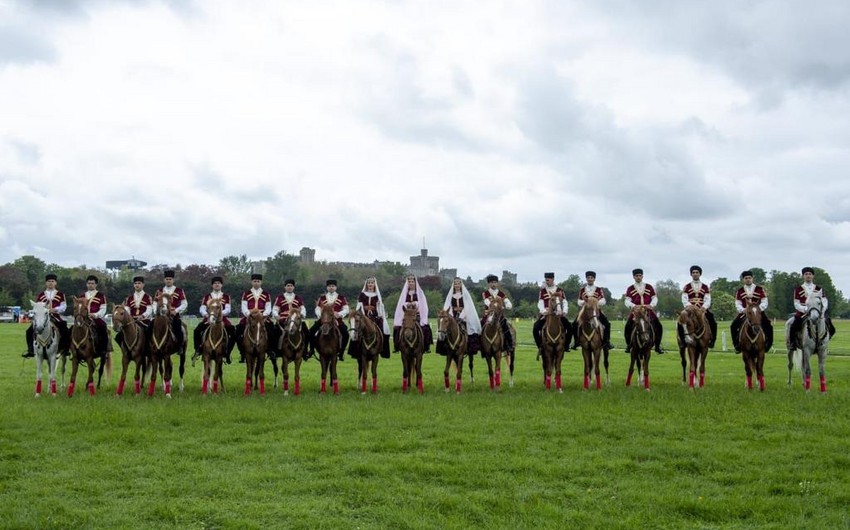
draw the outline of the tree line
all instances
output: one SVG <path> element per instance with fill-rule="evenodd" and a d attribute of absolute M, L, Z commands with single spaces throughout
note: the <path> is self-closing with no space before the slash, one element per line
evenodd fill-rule
<path fill-rule="evenodd" d="M 110 302 L 122 301 L 133 291 L 132 278 L 138 274 L 146 277 L 146 292 L 152 293 L 163 284 L 163 272 L 168 268 L 176 271 L 176 282 L 187 294 L 190 314 L 196 314 L 202 298 L 210 289 L 210 279 L 218 274 L 225 278 L 224 290 L 237 300 L 243 291 L 250 287 L 250 277 L 255 265 L 246 255 L 222 257 L 217 265 L 193 264 L 187 266 L 158 264 L 139 271 L 126 269 L 111 271 L 85 265 L 66 267 L 46 263 L 34 255 L 26 255 L 0 266 L 0 306 L 21 306 L 28 309 L 30 303 L 43 288 L 45 273 L 57 274 L 60 289 L 68 295 L 82 293 L 85 289 L 85 278 L 92 273 L 101 279 L 99 286 Z M 262 261 L 265 287 L 273 296 L 281 292 L 283 283 L 288 277 L 296 280 L 297 290 L 309 305 L 325 292 L 325 281 L 330 278 L 338 280 L 338 291 L 347 297 L 353 307 L 367 277 L 376 276 L 388 313 L 392 313 L 398 300 L 407 270 L 406 265 L 396 262 L 376 262 L 370 265 L 356 266 L 330 262 L 301 263 L 299 257 L 282 250 Z M 768 271 L 757 267 L 752 269 L 755 282 L 766 289 L 770 302 L 767 313 L 770 318 L 786 318 L 793 310 L 793 289 L 803 281 L 800 272 Z M 735 293 L 741 284 L 738 280 L 721 277 L 711 282 L 712 310 L 718 320 L 729 320 L 735 316 Z M 540 286 L 534 282 L 501 286 L 515 305 L 511 315 L 522 318 L 537 316 L 537 304 Z M 681 284 L 668 279 L 654 283 L 658 298 L 657 310 L 663 317 L 671 317 L 681 309 Z M 850 315 L 850 303 L 836 287 L 826 271 L 815 267 L 816 282 L 823 287 L 830 301 L 830 315 L 844 319 Z M 452 279 L 431 276 L 418 279 L 426 295 L 432 318 L 442 306 Z M 608 302 L 605 311 L 609 318 L 625 318 L 628 312 L 623 301 L 625 286 L 603 286 Z M 574 273 L 558 284 L 567 292 L 572 317 L 576 312 L 575 298 L 585 281 Z M 464 282 L 478 304 L 479 316 L 483 309 L 481 294 L 487 287 L 485 280 L 467 277 Z"/>

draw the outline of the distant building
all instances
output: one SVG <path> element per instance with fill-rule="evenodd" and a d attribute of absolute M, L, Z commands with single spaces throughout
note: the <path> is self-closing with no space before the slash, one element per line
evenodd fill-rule
<path fill-rule="evenodd" d="M 130 270 L 137 270 L 142 268 L 146 266 L 148 263 L 143 261 L 133 258 L 126 260 L 116 260 L 106 261 L 105 265 L 106 269 L 115 270 L 119 270 L 125 267 Z"/>
<path fill-rule="evenodd" d="M 315 250 L 308 247 L 302 247 L 299 253 L 299 257 L 300 263 L 305 264 L 311 264 L 315 262 Z"/>
<path fill-rule="evenodd" d="M 441 269 L 439 273 L 440 277 L 444 280 L 448 280 L 450 281 L 457 277 L 457 268 L 450 268 L 448 269 Z"/>
<path fill-rule="evenodd" d="M 439 261 L 439 257 L 435 256 L 428 256 L 428 250 L 423 248 L 418 256 L 410 256 L 409 272 L 417 277 L 434 276 L 440 275 Z"/>
<path fill-rule="evenodd" d="M 512 273 L 506 270 L 503 270 L 502 273 L 501 283 L 506 286 L 517 285 L 517 273 Z"/>

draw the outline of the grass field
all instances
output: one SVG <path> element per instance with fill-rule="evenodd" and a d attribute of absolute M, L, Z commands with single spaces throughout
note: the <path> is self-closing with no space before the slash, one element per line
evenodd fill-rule
<path fill-rule="evenodd" d="M 581 391 L 580 354 L 572 351 L 565 362 L 565 394 L 544 391 L 528 322 L 520 322 L 516 385 L 493 394 L 487 387 L 485 363 L 476 358 L 476 384 L 465 377 L 463 395 L 442 392 L 442 357 L 425 355 L 426 395 L 402 395 L 399 356 L 380 362 L 378 395 L 361 395 L 355 390 L 356 363 L 349 359 L 340 364 L 342 395 L 318 395 L 318 364 L 313 360 L 305 365 L 302 397 L 284 397 L 278 388 L 264 397 L 240 395 L 245 365 L 226 366 L 227 395 L 200 396 L 200 368 L 189 368 L 186 391 L 167 401 L 159 390 L 154 399 L 114 395 L 118 372 L 93 399 L 80 384 L 75 398 L 33 398 L 35 362 L 21 360 L 23 325 L 0 325 L 0 527 L 5 528 L 472 528 L 850 528 L 850 450 L 850 356 L 850 323 L 840 322 L 827 367 L 829 393 L 803 393 L 798 373 L 789 389 L 784 352 L 767 357 L 767 392 L 746 392 L 740 356 L 714 350 L 707 359 L 707 388 L 694 393 L 683 388 L 672 323 L 666 323 L 665 344 L 670 354 L 652 357 L 652 392 L 623 387 L 628 359 L 620 348 L 611 355 L 611 386 L 600 391 Z M 621 324 L 615 323 L 614 342 L 622 345 Z"/>

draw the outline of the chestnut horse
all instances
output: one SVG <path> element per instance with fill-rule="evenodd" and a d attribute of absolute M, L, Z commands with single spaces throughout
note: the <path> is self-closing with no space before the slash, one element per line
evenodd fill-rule
<path fill-rule="evenodd" d="M 544 379 L 544 385 L 547 390 L 551 389 L 552 372 L 555 372 L 556 389 L 563 394 L 562 379 L 562 364 L 564 356 L 564 350 L 567 339 L 567 334 L 560 316 L 555 313 L 555 309 L 562 301 L 560 296 L 553 296 L 549 299 L 549 303 L 544 318 L 544 323 L 541 330 L 541 349 L 543 361 Z"/>
<path fill-rule="evenodd" d="M 417 388 L 420 394 L 424 394 L 424 383 L 422 375 L 422 364 L 424 349 L 424 334 L 419 323 L 418 309 L 415 304 L 407 304 L 404 310 L 399 336 L 400 343 L 399 347 L 403 364 L 403 375 L 402 388 L 403 394 L 407 392 L 414 369 L 415 370 Z"/>
<path fill-rule="evenodd" d="M 116 304 L 113 310 L 112 319 L 113 331 L 122 335 L 122 339 L 119 343 L 122 353 L 122 371 L 116 392 L 119 396 L 123 394 L 128 369 L 131 361 L 135 363 L 134 384 L 134 391 L 137 395 L 141 393 L 142 377 L 146 369 L 147 356 L 146 358 L 147 340 L 143 325 L 136 321 L 125 308 L 123 304 Z"/>
<path fill-rule="evenodd" d="M 315 338 L 315 348 L 318 353 L 321 366 L 321 393 L 326 393 L 328 372 L 329 370 L 334 394 L 339 394 L 339 383 L 337 375 L 337 368 L 338 356 L 342 346 L 342 336 L 332 306 L 328 305 L 322 305 L 319 320 L 320 325 Z"/>
<path fill-rule="evenodd" d="M 703 309 L 694 305 L 687 305 L 676 320 L 683 333 L 677 334 L 683 371 L 683 384 L 685 380 L 684 374 L 687 354 L 687 362 L 689 369 L 688 386 L 692 389 L 696 388 L 696 374 L 699 373 L 699 380 L 698 387 L 703 388 L 705 380 L 705 362 L 708 352 L 708 346 L 712 339 L 712 335 Z"/>
<path fill-rule="evenodd" d="M 501 365 L 502 357 L 510 357 L 508 363 L 510 374 L 509 386 L 513 387 L 513 377 L 514 363 L 510 352 L 505 349 L 506 343 L 501 324 L 504 313 L 504 303 L 502 299 L 497 297 L 492 297 L 485 323 L 482 327 L 481 338 L 481 347 L 482 357 L 487 360 L 490 386 L 491 390 L 499 389 L 501 384 Z M 495 372 L 492 363 L 495 358 Z M 509 329 L 513 330 L 509 323 Z"/>
<path fill-rule="evenodd" d="M 298 310 L 291 310 L 284 322 L 279 347 L 281 354 L 281 363 L 283 371 L 283 385 L 284 395 L 289 395 L 289 364 L 294 361 L 294 395 L 300 395 L 301 387 L 300 368 L 306 354 L 307 349 L 308 339 L 302 331 L 302 316 Z"/>
<path fill-rule="evenodd" d="M 594 297 L 589 297 L 578 314 L 576 322 L 579 343 L 581 347 L 584 360 L 584 376 L 583 389 L 589 389 L 591 374 L 595 374 L 597 391 L 601 389 L 600 362 L 603 351 L 603 326 L 599 319 L 598 299 Z M 610 385 L 608 370 L 609 366 L 607 350 L 605 352 L 604 364 L 606 373 L 606 385 Z"/>
<path fill-rule="evenodd" d="M 760 391 L 765 391 L 764 370 L 766 336 L 762 324 L 763 315 L 758 303 L 751 297 L 744 313 L 744 320 L 739 333 L 739 343 L 746 374 L 746 387 L 752 391 L 753 386 L 752 375 L 756 372 Z"/>
<path fill-rule="evenodd" d="M 266 327 L 266 318 L 260 310 L 254 308 L 247 317 L 242 338 L 242 345 L 245 356 L 246 369 L 245 396 L 250 395 L 253 389 L 259 388 L 260 395 L 265 395 L 264 368 L 268 347 L 268 335 Z"/>
<path fill-rule="evenodd" d="M 655 339 L 655 334 L 651 319 L 650 310 L 645 306 L 639 305 L 632 308 L 630 316 L 634 324 L 630 336 L 625 338 L 628 342 L 631 356 L 626 385 L 630 387 L 636 363 L 638 367 L 639 380 L 647 391 L 650 391 L 649 364 Z"/>
<path fill-rule="evenodd" d="M 72 359 L 72 372 L 67 393 L 68 397 L 72 397 L 75 389 L 76 378 L 80 362 L 85 362 L 88 369 L 87 388 L 91 396 L 95 395 L 95 387 L 93 381 L 93 375 L 95 367 L 95 361 L 99 361 L 98 366 L 98 381 L 97 385 L 99 389 L 106 359 L 99 355 L 96 350 L 95 331 L 94 325 L 89 315 L 87 298 L 83 297 L 74 297 L 74 322 L 71 329 L 71 341 L 70 348 Z"/>
<path fill-rule="evenodd" d="M 203 364 L 202 394 L 208 394 L 210 389 L 210 379 L 212 379 L 212 393 L 217 394 L 220 386 L 224 392 L 223 373 L 223 363 L 228 343 L 228 334 L 222 313 L 223 309 L 221 300 L 211 298 L 206 305 L 209 325 L 203 334 L 201 348 Z M 211 367 L 215 362 L 215 369 Z"/>
<path fill-rule="evenodd" d="M 377 365 L 383 348 L 384 334 L 377 324 L 365 315 L 361 309 L 351 313 L 349 319 L 351 340 L 360 342 L 358 363 L 359 371 L 358 383 L 362 394 L 366 394 L 367 382 L 367 376 L 371 367 L 372 382 L 371 387 L 371 393 L 377 393 Z"/>
<path fill-rule="evenodd" d="M 35 302 L 31 300 L 34 314 L 33 319 L 33 349 L 35 356 L 37 369 L 35 397 L 40 397 L 42 389 L 42 376 L 43 362 L 46 361 L 48 366 L 49 386 L 51 395 L 55 397 L 57 392 L 56 383 L 56 369 L 58 349 L 60 338 L 59 327 L 52 321 L 46 302 Z"/>
<path fill-rule="evenodd" d="M 177 344 L 172 329 L 172 319 L 170 315 L 171 299 L 170 295 L 163 293 L 156 298 L 156 312 L 153 320 L 149 348 L 148 374 L 150 378 L 147 393 L 150 398 L 154 395 L 156 380 L 158 372 L 163 376 L 164 390 L 166 397 L 171 398 L 171 381 L 173 369 L 171 357 Z"/>
<path fill-rule="evenodd" d="M 437 317 L 438 339 L 445 344 L 446 364 L 444 371 L 444 378 L 445 392 L 450 392 L 450 383 L 449 372 L 453 361 L 455 363 L 456 369 L 455 392 L 460 395 L 462 384 L 463 358 L 466 354 L 468 345 L 468 338 L 467 334 L 460 324 L 458 320 L 451 315 L 449 311 L 442 309 L 438 313 Z"/>

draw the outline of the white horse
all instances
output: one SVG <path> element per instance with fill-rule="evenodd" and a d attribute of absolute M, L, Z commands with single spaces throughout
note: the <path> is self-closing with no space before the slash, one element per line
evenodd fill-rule
<path fill-rule="evenodd" d="M 40 397 L 42 390 L 42 364 L 45 359 L 48 365 L 50 388 L 51 395 L 55 397 L 57 392 L 56 383 L 56 373 L 57 355 L 60 338 L 60 334 L 58 326 L 52 322 L 46 303 L 30 301 L 34 311 L 34 323 L 33 344 L 37 368 L 35 397 Z"/>
<path fill-rule="evenodd" d="M 821 393 L 826 393 L 825 363 L 828 353 L 829 334 L 823 309 L 823 299 L 819 296 L 810 296 L 807 301 L 807 308 L 802 328 L 802 338 L 800 342 L 802 346 L 802 352 L 791 348 L 790 327 L 793 321 L 793 317 L 786 322 L 785 330 L 788 353 L 788 386 L 791 386 L 792 368 L 796 365 L 802 373 L 804 389 L 809 392 L 811 385 L 811 370 L 810 359 L 813 353 L 818 356 L 820 383 L 820 389 Z"/>

